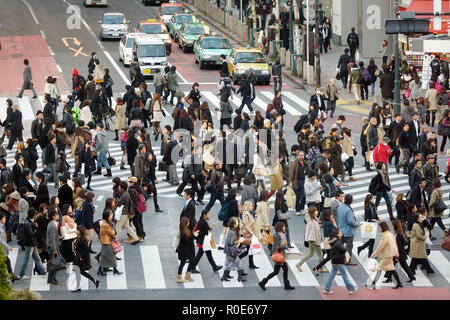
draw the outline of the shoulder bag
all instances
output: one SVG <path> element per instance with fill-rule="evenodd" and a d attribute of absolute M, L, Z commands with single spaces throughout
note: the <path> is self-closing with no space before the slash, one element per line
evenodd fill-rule
<path fill-rule="evenodd" d="M 282 265 L 287 262 L 282 252 L 280 252 L 278 246 L 275 250 L 274 254 L 272 255 L 272 259 L 275 264 L 278 265 Z"/>

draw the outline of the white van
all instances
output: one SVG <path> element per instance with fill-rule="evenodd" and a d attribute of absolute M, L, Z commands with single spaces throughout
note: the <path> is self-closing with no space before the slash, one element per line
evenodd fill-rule
<path fill-rule="evenodd" d="M 140 66 L 140 70 L 144 76 L 149 76 L 153 77 L 156 69 L 160 69 L 161 74 L 168 63 L 167 59 L 166 50 L 164 43 L 160 38 L 152 35 L 142 34 L 137 34 L 134 39 L 133 48 L 133 56 L 138 58 L 138 62 Z"/>
<path fill-rule="evenodd" d="M 84 0 L 84 5 L 85 7 L 90 6 L 103 6 L 107 7 L 107 0 Z"/>

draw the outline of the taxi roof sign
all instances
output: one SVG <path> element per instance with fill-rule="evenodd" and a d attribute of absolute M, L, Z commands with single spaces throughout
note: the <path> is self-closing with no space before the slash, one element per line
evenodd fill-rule
<path fill-rule="evenodd" d="M 155 19 L 147 19 L 146 22 L 150 22 L 154 23 L 157 22 L 161 22 L 159 20 Z"/>

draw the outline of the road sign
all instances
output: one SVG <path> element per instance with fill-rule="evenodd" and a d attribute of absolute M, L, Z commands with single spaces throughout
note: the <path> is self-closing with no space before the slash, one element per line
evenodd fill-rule
<path fill-rule="evenodd" d="M 422 33 L 429 34 L 429 19 L 423 18 L 417 19 L 385 19 L 385 34 L 398 34 L 400 33 L 403 34 Z"/>

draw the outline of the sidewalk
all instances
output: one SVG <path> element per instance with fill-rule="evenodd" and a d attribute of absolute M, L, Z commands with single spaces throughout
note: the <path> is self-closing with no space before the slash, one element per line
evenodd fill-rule
<path fill-rule="evenodd" d="M 340 81 L 336 81 L 339 91 L 338 95 L 340 98 L 337 102 L 337 107 L 360 115 L 368 115 L 374 102 L 380 103 L 380 96 L 379 79 L 376 80 L 375 87 L 375 95 L 371 97 L 371 89 L 369 86 L 369 99 L 366 101 L 361 101 L 360 105 L 357 104 L 353 94 L 348 92 L 348 89 L 343 89 L 342 82 Z M 322 54 L 320 58 L 321 72 L 321 87 L 325 88 L 336 71 L 336 68 L 340 55 L 344 53 L 345 46 L 341 46 L 335 45 L 332 41 L 331 45 L 332 49 L 326 54 Z M 239 40 L 239 36 L 219 23 L 217 23 L 205 14 L 189 3 L 184 2 L 184 5 L 191 10 L 196 12 L 209 24 L 221 30 L 238 44 L 242 46 L 249 45 L 245 43 Z M 292 70 L 287 70 L 283 65 L 282 72 L 284 77 L 290 80 L 309 93 L 313 95 L 316 85 L 307 85 L 302 78 L 296 76 L 292 76 Z M 232 14 L 234 17 L 238 18 L 239 14 L 239 10 L 233 7 Z M 381 59 L 375 59 L 377 67 L 381 68 Z M 365 66 L 368 65 L 370 58 L 363 59 Z M 223 10 L 223 3 L 220 4 Z"/>

